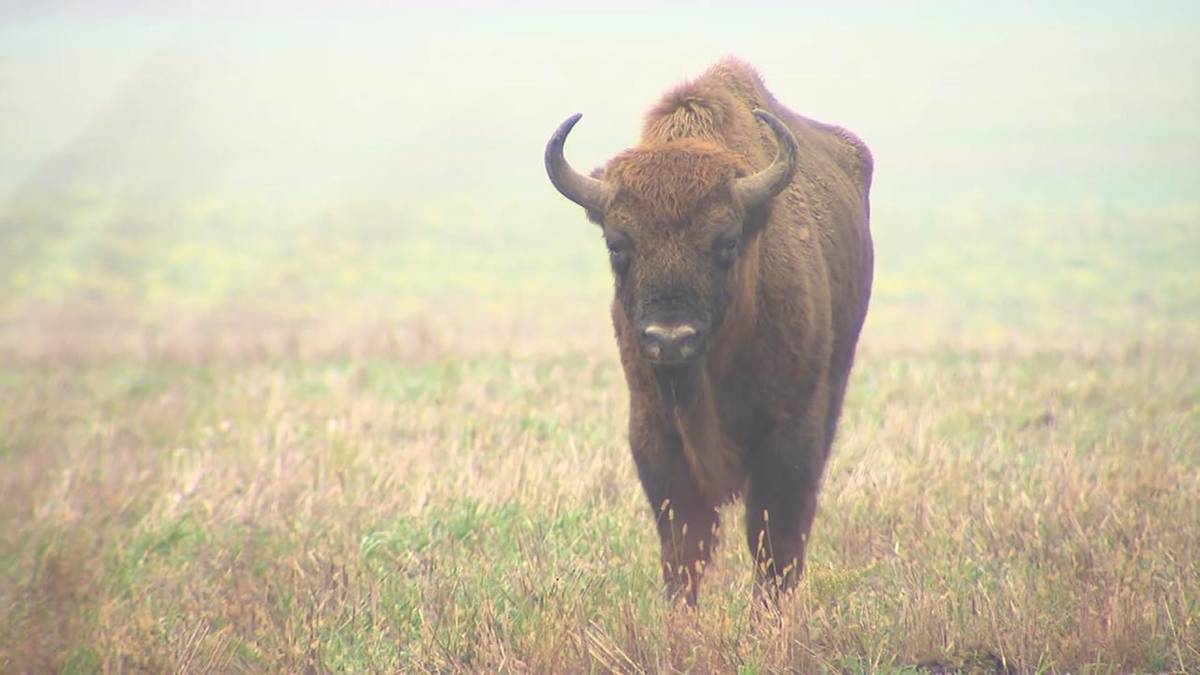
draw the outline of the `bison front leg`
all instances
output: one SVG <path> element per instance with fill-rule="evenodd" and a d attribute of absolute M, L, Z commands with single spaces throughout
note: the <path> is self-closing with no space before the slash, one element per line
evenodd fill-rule
<path fill-rule="evenodd" d="M 696 604 L 699 582 L 710 559 L 719 523 L 717 510 L 705 500 L 692 477 L 679 445 L 679 439 L 666 436 L 639 446 L 635 443 L 634 454 L 641 483 L 654 515 L 661 545 L 662 574 L 669 596 L 674 599 L 683 598 L 691 607 Z"/>
<path fill-rule="evenodd" d="M 803 572 L 807 542 L 816 511 L 818 490 L 825 459 L 821 423 L 806 422 L 790 429 L 777 430 L 751 459 L 746 504 L 748 545 L 756 563 L 757 591 L 771 594 L 792 589 Z"/>

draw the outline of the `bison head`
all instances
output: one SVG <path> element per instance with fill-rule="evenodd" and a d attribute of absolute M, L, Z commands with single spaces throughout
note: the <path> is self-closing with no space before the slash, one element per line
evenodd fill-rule
<path fill-rule="evenodd" d="M 589 218 L 602 226 L 615 280 L 617 301 L 640 344 L 641 353 L 657 369 L 678 369 L 704 355 L 710 336 L 717 334 L 738 284 L 742 258 L 765 219 L 765 205 L 787 185 L 795 167 L 797 150 L 795 137 L 782 122 L 768 112 L 755 109 L 754 114 L 771 128 L 777 141 L 777 156 L 767 168 L 748 176 L 745 161 L 717 143 L 699 139 L 683 139 L 637 147 L 617 156 L 592 177 L 574 171 L 563 157 L 564 140 L 581 116 L 577 113 L 562 123 L 546 146 L 545 161 L 550 180 L 564 196 L 587 209 Z"/>

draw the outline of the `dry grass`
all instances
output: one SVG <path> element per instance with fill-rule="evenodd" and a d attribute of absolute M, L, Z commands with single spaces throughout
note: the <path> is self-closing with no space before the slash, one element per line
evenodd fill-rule
<path fill-rule="evenodd" d="M 622 441 L 625 399 L 620 375 L 608 353 L 515 357 L 423 353 L 411 358 L 271 358 L 205 363 L 130 359 L 71 366 L 29 361 L 0 373 L 0 553 L 0 670 L 435 671 L 886 671 L 913 667 L 1027 671 L 1196 671 L 1200 664 L 1200 407 L 1200 357 L 1184 348 L 1032 352 L 868 349 L 860 361 L 835 457 L 829 469 L 806 581 L 777 612 L 753 603 L 738 512 L 725 513 L 725 542 L 695 612 L 671 608 L 658 591 L 656 540 Z"/>
<path fill-rule="evenodd" d="M 0 671 L 811 672 L 965 671 L 1056 672 L 1200 671 L 1200 304 L 1200 279 L 1193 259 L 1200 232 L 1197 206 L 1136 208 L 948 206 L 904 215 L 880 206 L 876 222 L 879 267 L 868 328 L 825 486 L 805 581 L 776 612 L 755 603 L 739 512 L 725 512 L 723 543 L 694 612 L 669 606 L 659 586 L 657 542 L 625 444 L 626 395 L 605 321 L 606 271 L 594 230 L 570 229 L 553 213 L 533 229 L 527 205 L 483 213 L 475 202 L 450 200 L 442 208 L 347 216 L 341 221 L 259 227 L 260 214 L 219 204 L 144 217 L 172 227 L 130 234 L 93 204 L 73 213 L 12 218 L 1 252 L 0 339 Z"/>

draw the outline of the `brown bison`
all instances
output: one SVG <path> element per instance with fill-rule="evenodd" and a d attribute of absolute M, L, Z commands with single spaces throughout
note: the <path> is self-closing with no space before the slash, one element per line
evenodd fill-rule
<path fill-rule="evenodd" d="M 868 223 L 872 158 L 865 145 L 850 132 L 797 115 L 776 101 L 752 68 L 736 59 L 725 59 L 697 79 L 672 90 L 647 114 L 639 143 L 587 177 L 573 170 L 563 157 L 563 142 L 581 115 L 570 116 L 552 135 L 544 155 L 552 184 L 603 228 L 615 281 L 612 317 L 630 395 L 629 439 L 640 479 L 655 516 L 662 547 L 662 571 L 669 593 L 695 604 L 699 579 L 710 556 L 718 525 L 718 507 L 740 494 L 745 498 L 748 542 L 756 561 L 758 589 L 788 589 L 802 573 L 806 541 L 814 518 L 817 496 L 870 296 L 873 255 Z"/>

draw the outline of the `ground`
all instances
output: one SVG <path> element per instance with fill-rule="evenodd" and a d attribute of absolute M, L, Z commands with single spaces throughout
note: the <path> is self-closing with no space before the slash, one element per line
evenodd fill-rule
<path fill-rule="evenodd" d="M 1200 427 L 1200 207 L 1189 204 L 984 204 L 971 200 L 928 206 L 876 205 L 877 289 L 821 498 L 805 580 L 777 609 L 756 603 L 738 508 L 724 511 L 723 541 L 694 612 L 668 604 L 658 579 L 658 545 L 624 440 L 627 398 L 606 322 L 607 273 L 599 234 L 575 212 L 517 204 L 484 213 L 451 198 L 442 209 L 335 209 L 307 220 L 217 200 L 129 215 L 88 196 L 53 220 L 35 207 L 9 214 L 0 256 L 0 536 L 0 670 L 305 671 L 881 672 L 919 670 L 1120 672 L 1200 670 Z"/>

